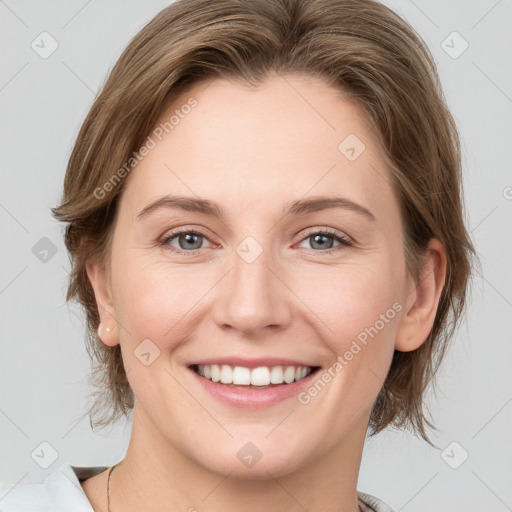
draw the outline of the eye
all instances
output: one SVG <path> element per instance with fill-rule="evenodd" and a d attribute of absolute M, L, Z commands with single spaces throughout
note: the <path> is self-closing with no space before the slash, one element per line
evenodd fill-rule
<path fill-rule="evenodd" d="M 209 239 L 203 233 L 189 229 L 184 229 L 171 233 L 160 241 L 160 245 L 164 246 L 174 252 L 179 254 L 196 255 L 202 247 L 202 242 Z M 301 241 L 311 240 L 312 247 L 323 254 L 328 254 L 338 250 L 343 247 L 352 246 L 354 242 L 347 236 L 328 229 L 318 231 L 312 231 Z M 332 243 L 327 240 L 332 239 L 340 244 L 333 248 Z M 176 239 L 178 247 L 172 243 Z"/>
<path fill-rule="evenodd" d="M 354 245 L 351 239 L 345 235 L 339 233 L 328 229 L 323 229 L 325 230 L 311 232 L 304 238 L 301 240 L 306 241 L 311 241 L 313 249 L 317 248 L 321 249 L 318 252 L 329 254 L 340 249 L 340 246 L 344 247 Z M 339 243 L 339 246 L 332 248 L 332 242 L 330 243 L 327 239 L 333 239 Z"/>
<path fill-rule="evenodd" d="M 195 255 L 201 247 L 203 240 L 208 240 L 206 236 L 199 232 L 188 229 L 172 232 L 160 242 L 160 245 L 168 247 L 172 251 L 181 254 Z M 171 242 L 175 239 L 177 239 L 178 247 L 177 249 Z"/>

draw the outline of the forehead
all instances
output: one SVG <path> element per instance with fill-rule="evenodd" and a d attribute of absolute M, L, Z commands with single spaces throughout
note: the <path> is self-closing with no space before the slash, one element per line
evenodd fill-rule
<path fill-rule="evenodd" d="M 303 75 L 271 76 L 257 87 L 220 79 L 198 84 L 179 97 L 161 116 L 149 136 L 153 147 L 130 174 L 122 199 L 134 213 L 159 196 L 169 194 L 206 197 L 235 209 L 260 208 L 264 205 L 267 210 L 308 195 L 343 195 L 366 205 L 395 201 L 390 185 L 389 172 L 369 121 L 360 108 L 335 89 L 316 78 Z"/>

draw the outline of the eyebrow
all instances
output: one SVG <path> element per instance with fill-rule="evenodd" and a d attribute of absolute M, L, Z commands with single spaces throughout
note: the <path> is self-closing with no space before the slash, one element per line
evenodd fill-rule
<path fill-rule="evenodd" d="M 165 208 L 176 209 L 204 214 L 217 217 L 223 221 L 226 221 L 226 212 L 220 204 L 210 200 L 197 197 L 177 196 L 166 195 L 154 201 L 142 209 L 137 216 L 137 220 L 142 220 L 157 209 Z M 300 216 L 319 211 L 331 208 L 340 208 L 355 212 L 360 214 L 372 221 L 376 220 L 375 216 L 366 208 L 346 198 L 338 197 L 320 196 L 317 196 L 306 199 L 301 199 L 293 201 L 284 206 L 284 215 L 296 215 Z"/>

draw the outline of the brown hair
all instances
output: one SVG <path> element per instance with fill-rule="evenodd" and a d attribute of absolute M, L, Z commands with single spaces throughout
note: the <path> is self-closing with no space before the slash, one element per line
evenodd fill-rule
<path fill-rule="evenodd" d="M 393 175 L 393 185 L 399 197 L 404 223 L 405 252 L 408 268 L 418 279 L 421 257 L 431 237 L 439 238 L 446 250 L 447 273 L 432 331 L 417 351 L 395 352 L 389 372 L 371 413 L 370 430 L 373 435 L 389 425 L 410 427 L 430 443 L 424 425 L 434 426 L 424 415 L 423 394 L 434 376 L 463 310 L 474 250 L 464 225 L 463 215 L 460 148 L 456 126 L 443 97 L 435 64 L 424 42 L 407 23 L 387 7 L 373 0 L 214 0 L 177 0 L 158 14 L 134 37 L 115 65 L 81 127 L 67 167 L 62 203 L 51 211 L 58 220 L 67 222 L 65 238 L 72 265 L 67 300 L 76 299 L 86 310 L 88 330 L 88 352 L 95 363 L 93 375 L 97 389 L 95 402 L 89 412 L 94 425 L 108 425 L 133 408 L 134 398 L 124 370 L 119 346 L 108 347 L 98 338 L 99 312 L 84 263 L 92 257 L 107 261 L 118 197 L 125 181 L 126 165 L 142 145 L 165 108 L 189 87 L 202 81 L 221 77 L 258 86 L 270 73 L 303 73 L 319 77 L 347 95 L 362 108 L 373 125 Z"/>

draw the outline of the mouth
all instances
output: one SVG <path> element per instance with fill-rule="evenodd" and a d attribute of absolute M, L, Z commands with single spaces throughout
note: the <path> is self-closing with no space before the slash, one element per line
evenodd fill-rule
<path fill-rule="evenodd" d="M 211 382 L 234 388 L 256 390 L 261 390 L 292 385 L 293 383 L 298 382 L 317 372 L 320 368 L 319 366 L 289 365 L 260 366 L 252 368 L 244 366 L 237 366 L 226 364 L 193 364 L 188 367 L 201 377 Z"/>
<path fill-rule="evenodd" d="M 300 392 L 313 383 L 317 373 L 321 370 L 321 366 L 308 365 L 309 361 L 268 356 L 264 357 L 250 358 L 232 355 L 220 358 L 211 358 L 190 362 L 187 366 L 191 376 L 202 391 L 204 398 L 210 397 L 231 407 L 236 407 L 248 409 L 258 409 L 276 406 L 280 403 L 297 398 Z"/>

